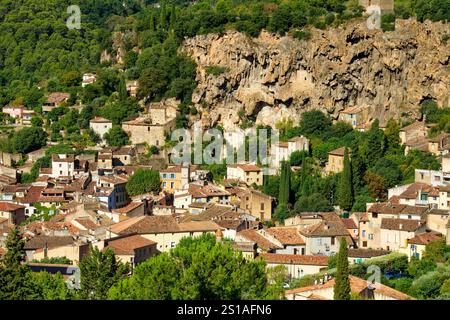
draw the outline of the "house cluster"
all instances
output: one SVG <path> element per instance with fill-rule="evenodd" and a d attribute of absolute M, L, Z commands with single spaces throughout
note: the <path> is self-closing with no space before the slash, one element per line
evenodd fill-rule
<path fill-rule="evenodd" d="M 9 105 L 4 107 L 3 106 L 2 113 L 8 116 L 12 119 L 14 119 L 15 123 L 25 126 L 30 126 L 31 124 L 31 120 L 36 114 L 35 110 L 30 110 L 26 108 L 26 107 L 22 105 L 16 106 Z"/>

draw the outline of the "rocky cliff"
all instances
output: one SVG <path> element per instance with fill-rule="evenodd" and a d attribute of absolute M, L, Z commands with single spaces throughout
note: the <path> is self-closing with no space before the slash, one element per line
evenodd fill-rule
<path fill-rule="evenodd" d="M 318 108 L 337 118 L 339 112 L 349 107 L 358 106 L 362 108 L 365 122 L 378 117 L 382 124 L 391 117 L 417 117 L 420 103 L 425 99 L 435 99 L 441 106 L 449 103 L 450 71 L 450 43 L 445 35 L 450 35 L 449 25 L 441 23 L 421 23 L 411 20 L 397 21 L 395 32 L 383 32 L 379 30 L 368 30 L 364 22 L 355 21 L 343 27 L 326 30 L 312 30 L 310 40 L 304 41 L 285 36 L 281 37 L 265 32 L 253 39 L 234 31 L 229 31 L 223 34 L 212 34 L 186 39 L 180 50 L 192 57 L 198 65 L 197 72 L 198 87 L 193 95 L 193 101 L 201 112 L 204 124 L 208 126 L 219 123 L 230 129 L 240 122 L 238 111 L 244 109 L 247 116 L 256 120 L 257 124 L 273 125 L 283 117 L 292 117 L 295 122 L 303 111 Z M 215 67 L 215 72 L 211 72 L 211 67 Z"/>

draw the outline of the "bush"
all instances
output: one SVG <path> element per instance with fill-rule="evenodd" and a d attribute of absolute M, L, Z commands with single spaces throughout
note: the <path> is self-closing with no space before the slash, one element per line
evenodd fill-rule
<path fill-rule="evenodd" d="M 205 69 L 206 73 L 214 76 L 218 76 L 224 73 L 228 72 L 228 68 L 219 66 L 207 66 Z"/>

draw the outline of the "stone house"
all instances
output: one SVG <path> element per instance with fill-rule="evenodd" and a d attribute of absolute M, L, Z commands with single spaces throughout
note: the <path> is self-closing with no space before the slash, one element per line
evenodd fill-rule
<path fill-rule="evenodd" d="M 108 248 L 112 249 L 118 259 L 124 263 L 129 263 L 133 268 L 142 262 L 143 262 L 158 254 L 157 243 L 153 241 L 139 235 L 124 235 L 126 236 L 121 236 L 104 240 L 104 251 Z"/>
<path fill-rule="evenodd" d="M 328 161 L 325 168 L 325 172 L 329 174 L 342 172 L 344 168 L 344 161 L 345 147 L 342 147 L 337 149 L 333 150 L 328 153 Z"/>
<path fill-rule="evenodd" d="M 409 141 L 413 141 L 417 140 L 421 138 L 426 138 L 426 137 L 428 133 L 428 129 L 424 122 L 421 122 L 417 121 L 413 123 L 400 129 L 399 135 L 401 144 L 405 144 Z"/>
<path fill-rule="evenodd" d="M 257 190 L 250 188 L 235 187 L 227 189 L 232 195 L 231 202 L 236 205 L 241 209 L 247 212 L 261 221 L 266 221 L 271 220 L 272 216 L 273 204 L 274 199 L 268 195 L 265 194 Z"/>
<path fill-rule="evenodd" d="M 101 117 L 94 117 L 96 118 L 90 120 L 89 125 L 89 126 L 93 131 L 99 135 L 102 140 L 103 143 L 105 143 L 104 139 L 104 135 L 111 129 L 113 125 L 112 121 Z"/>
<path fill-rule="evenodd" d="M 113 236 L 132 234 L 137 234 L 147 239 L 157 243 L 157 250 L 160 252 L 166 252 L 175 247 L 183 237 L 197 237 L 207 233 L 214 234 L 222 228 L 212 221 L 197 221 L 178 223 L 174 217 L 170 216 L 142 216 L 140 217 L 135 217 L 118 223 L 110 227 L 112 237 Z"/>
<path fill-rule="evenodd" d="M 427 244 L 434 241 L 441 240 L 443 235 L 435 232 L 424 232 L 426 233 L 421 233 L 414 236 L 414 237 L 407 240 L 407 253 L 409 260 L 413 257 L 417 257 L 415 258 L 421 259 L 425 250 Z"/>
<path fill-rule="evenodd" d="M 362 108 L 360 107 L 350 107 L 350 108 L 343 109 L 345 110 L 339 112 L 339 120 L 345 122 L 349 124 L 354 128 L 356 128 L 362 124 L 363 123 L 362 114 Z"/>
<path fill-rule="evenodd" d="M 2 201 L 1 203 L 0 201 L 0 219 L 6 219 L 7 223 L 13 225 L 18 225 L 22 223 L 26 218 L 25 211 L 25 206 L 24 206 Z"/>
<path fill-rule="evenodd" d="M 122 128 L 130 135 L 130 140 L 134 145 L 139 144 L 146 143 L 150 146 L 160 147 L 164 145 L 166 139 L 166 135 L 175 129 L 178 101 L 174 99 L 168 99 L 158 103 L 154 103 L 150 104 L 147 115 L 122 123 Z"/>
<path fill-rule="evenodd" d="M 249 186 L 253 184 L 259 185 L 263 185 L 263 173 L 262 169 L 255 165 L 251 164 L 235 164 L 227 166 L 227 179 L 236 179 L 244 182 Z"/>
<path fill-rule="evenodd" d="M 406 219 L 388 218 L 383 218 L 381 222 L 380 231 L 380 247 L 385 250 L 392 251 L 405 252 L 408 248 L 408 240 L 412 238 L 418 234 L 424 232 L 426 229 L 426 225 L 423 221 L 419 220 Z"/>

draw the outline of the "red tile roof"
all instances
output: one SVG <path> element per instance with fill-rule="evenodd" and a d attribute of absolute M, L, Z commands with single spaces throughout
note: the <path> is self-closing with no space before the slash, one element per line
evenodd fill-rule
<path fill-rule="evenodd" d="M 436 241 L 442 239 L 442 235 L 434 232 L 427 232 L 425 233 L 417 234 L 416 236 L 408 240 L 409 245 L 410 244 L 425 245 L 429 243 L 429 242 Z"/>
<path fill-rule="evenodd" d="M 138 235 L 132 235 L 130 236 L 124 237 L 116 239 L 110 240 L 107 243 L 107 247 L 112 249 L 116 255 L 134 255 L 134 250 L 150 246 L 156 245 L 156 242 L 150 240 Z"/>
<path fill-rule="evenodd" d="M 25 207 L 21 205 L 17 205 L 12 203 L 6 202 L 0 202 L 0 211 L 9 211 L 7 212 L 15 211 L 20 209 L 24 209 Z"/>
<path fill-rule="evenodd" d="M 283 244 L 286 245 L 304 245 L 305 243 L 304 239 L 302 237 L 299 233 L 297 227 L 274 227 L 267 229 L 267 233 L 268 233 Z"/>
<path fill-rule="evenodd" d="M 400 231 L 413 232 L 417 230 L 422 226 L 423 226 L 424 222 L 420 220 L 406 219 L 401 219 L 383 218 L 381 222 L 381 226 L 380 227 L 381 229 L 396 230 Z"/>
<path fill-rule="evenodd" d="M 356 224 L 353 219 L 349 218 L 341 218 L 342 222 L 343 222 L 347 229 L 358 229 L 358 228 Z"/>

